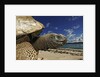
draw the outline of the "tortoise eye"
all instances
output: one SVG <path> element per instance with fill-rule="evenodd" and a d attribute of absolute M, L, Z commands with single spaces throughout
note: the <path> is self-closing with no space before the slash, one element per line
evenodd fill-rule
<path fill-rule="evenodd" d="M 54 36 L 49 37 L 52 39 L 54 39 Z"/>
<path fill-rule="evenodd" d="M 62 36 L 57 36 L 58 39 L 62 38 L 60 37 Z"/>

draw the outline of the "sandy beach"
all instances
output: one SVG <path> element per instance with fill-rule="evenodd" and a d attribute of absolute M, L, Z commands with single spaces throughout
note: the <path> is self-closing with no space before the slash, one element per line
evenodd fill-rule
<path fill-rule="evenodd" d="M 40 50 L 39 52 L 38 59 L 41 60 L 39 59 L 46 60 L 83 60 L 83 50 L 81 49 L 67 49 L 63 48 L 61 49 L 49 49 L 46 51 Z"/>

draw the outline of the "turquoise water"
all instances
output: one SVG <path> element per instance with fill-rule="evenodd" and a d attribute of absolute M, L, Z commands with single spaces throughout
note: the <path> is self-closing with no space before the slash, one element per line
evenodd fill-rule
<path fill-rule="evenodd" d="M 79 49 L 83 49 L 83 44 L 66 44 L 60 48 L 70 48 Z"/>

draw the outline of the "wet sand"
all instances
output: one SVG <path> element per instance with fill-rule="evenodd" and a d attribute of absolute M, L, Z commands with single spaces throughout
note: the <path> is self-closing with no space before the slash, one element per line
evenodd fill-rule
<path fill-rule="evenodd" d="M 81 49 L 50 49 L 46 51 L 40 50 L 39 52 L 38 59 L 41 60 L 39 59 L 48 60 L 83 60 L 83 50 Z"/>

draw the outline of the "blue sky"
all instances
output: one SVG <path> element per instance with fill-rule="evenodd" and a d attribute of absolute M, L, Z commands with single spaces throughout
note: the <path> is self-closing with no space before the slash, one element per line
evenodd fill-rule
<path fill-rule="evenodd" d="M 83 42 L 83 16 L 33 16 L 33 18 L 34 18 L 38 21 L 42 23 L 45 27 L 45 28 L 41 34 L 42 35 L 49 33 L 56 33 L 65 35 L 68 40 L 68 42 Z"/>

